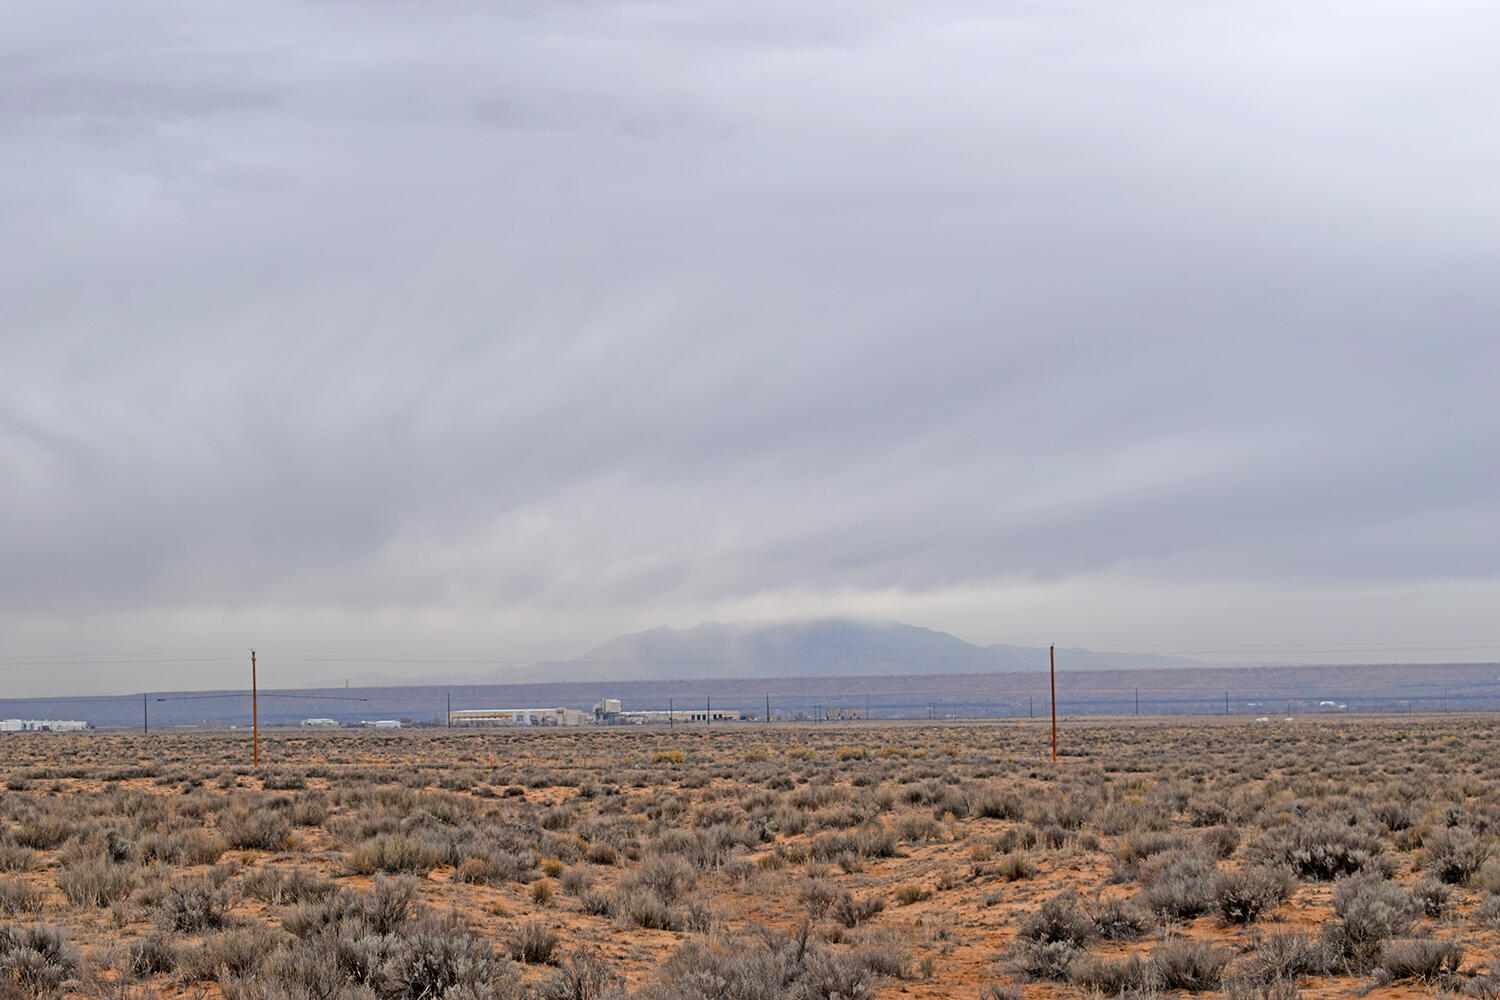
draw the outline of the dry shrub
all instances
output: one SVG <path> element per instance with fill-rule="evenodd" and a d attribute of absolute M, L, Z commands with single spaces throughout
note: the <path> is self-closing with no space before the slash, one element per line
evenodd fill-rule
<path fill-rule="evenodd" d="M 1215 862 L 1200 852 L 1173 849 L 1153 856 L 1142 863 L 1140 877 L 1142 889 L 1137 898 L 1143 907 L 1154 912 L 1181 919 L 1190 919 L 1204 913 L 1213 905 L 1216 879 Z"/>
<path fill-rule="evenodd" d="M 615 997 L 624 1000 L 625 991 L 617 985 L 618 979 L 595 953 L 579 948 L 562 961 L 553 976 L 539 986 L 538 992 L 542 1000 L 610 1000 Z"/>
<path fill-rule="evenodd" d="M 175 970 L 178 964 L 179 956 L 177 946 L 169 940 L 154 934 L 144 937 L 129 947 L 127 962 L 131 973 L 140 977 L 146 977 L 169 973 Z"/>
<path fill-rule="evenodd" d="M 24 927 L 0 926 L 0 984 L 10 985 L 22 996 L 49 1000 L 61 994 L 64 983 L 78 972 L 77 955 L 67 941 L 66 935 L 58 928 L 43 924 Z"/>
<path fill-rule="evenodd" d="M 514 995 L 517 989 L 516 973 L 508 960 L 496 955 L 489 942 L 460 919 L 427 917 L 414 922 L 403 931 L 398 946 L 384 964 L 381 975 L 384 995 L 403 1000 L 420 1000 L 444 997 L 457 990 L 456 996 Z"/>
<path fill-rule="evenodd" d="M 1149 990 L 1154 984 L 1154 971 L 1147 961 L 1135 954 L 1122 959 L 1109 959 L 1080 953 L 1069 967 L 1068 971 L 1070 983 L 1094 994 L 1110 997 L 1136 994 Z"/>
<path fill-rule="evenodd" d="M 331 896 L 291 908 L 282 914 L 282 927 L 299 938 L 307 939 L 325 931 L 334 931 L 353 936 L 365 935 L 384 936 L 396 934 L 408 921 L 416 893 L 416 882 L 410 879 L 392 879 L 377 875 L 373 881 L 372 891 L 365 893 L 344 889 Z"/>
<path fill-rule="evenodd" d="M 847 928 L 852 928 L 878 915 L 884 908 L 884 902 L 876 897 L 857 897 L 845 891 L 838 894 L 829 911 L 832 918 Z"/>
<path fill-rule="evenodd" d="M 1412 895 L 1427 916 L 1437 918 L 1444 916 L 1449 911 L 1453 896 L 1453 892 L 1449 885 L 1431 877 L 1424 876 L 1414 883 L 1411 890 Z"/>
<path fill-rule="evenodd" d="M 980 992 L 980 1000 L 1025 1000 L 1024 993 L 1020 988 L 1012 984 L 995 982 L 985 983 Z"/>
<path fill-rule="evenodd" d="M 1353 826 L 1330 819 L 1320 819 L 1292 823 L 1267 833 L 1252 846 L 1252 853 L 1263 862 L 1284 865 L 1303 879 L 1327 881 L 1359 872 L 1379 869 L 1384 847 L 1378 834 L 1366 828 Z"/>
<path fill-rule="evenodd" d="M 25 847 L 37 850 L 51 850 L 60 846 L 76 832 L 76 826 L 74 818 L 62 813 L 47 812 L 26 817 L 13 832 L 15 842 Z"/>
<path fill-rule="evenodd" d="M 11 873 L 17 873 L 31 871 L 37 866 L 37 852 L 33 849 L 9 840 L 0 840 L 0 871 Z"/>
<path fill-rule="evenodd" d="M 323 879 L 301 868 L 280 869 L 267 866 L 253 870 L 241 880 L 241 887 L 247 895 L 273 905 L 281 905 L 287 903 L 301 903 L 326 899 L 340 890 L 335 882 Z"/>
<path fill-rule="evenodd" d="M 1378 960 L 1382 942 L 1389 938 L 1402 936 L 1408 931 L 1420 907 L 1411 894 L 1396 884 L 1376 875 L 1358 875 L 1343 880 L 1336 885 L 1332 900 L 1333 910 L 1339 921 L 1324 926 L 1325 939 L 1354 972 L 1368 971 Z"/>
<path fill-rule="evenodd" d="M 560 881 L 560 885 L 563 891 L 572 896 L 580 896 L 592 886 L 595 878 L 594 870 L 585 866 L 571 868 L 563 873 Z"/>
<path fill-rule="evenodd" d="M 170 865 L 198 865 L 215 863 L 228 847 L 227 842 L 215 831 L 198 828 L 169 832 L 157 832 L 141 837 L 138 843 L 141 860 L 147 862 L 159 862 Z"/>
<path fill-rule="evenodd" d="M 1306 976 L 1329 974 L 1339 960 L 1332 953 L 1324 940 L 1292 932 L 1278 932 L 1253 940 L 1251 945 L 1233 965 L 1230 978 L 1236 983 L 1266 986 L 1280 982 L 1293 983 Z"/>
<path fill-rule="evenodd" d="M 1474 874 L 1480 870 L 1490 853 L 1490 846 L 1480 841 L 1469 830 L 1462 828 L 1441 828 L 1427 836 L 1424 841 L 1422 862 L 1425 869 L 1445 884 L 1467 885 Z"/>
<path fill-rule="evenodd" d="M 1241 838 L 1239 831 L 1233 827 L 1225 826 L 1215 826 L 1203 831 L 1200 837 L 1200 843 L 1205 851 L 1220 860 L 1227 859 L 1233 855 L 1239 846 Z"/>
<path fill-rule="evenodd" d="M 1095 922 L 1079 907 L 1076 890 L 1067 890 L 1048 899 L 1022 922 L 1011 955 L 1018 973 L 1031 980 L 1068 981 L 1074 961 L 1083 954 L 1083 949 L 1099 935 Z"/>
<path fill-rule="evenodd" d="M 1458 942 L 1433 938 L 1417 938 L 1385 942 L 1381 949 L 1377 970 L 1381 977 L 1390 980 L 1415 979 L 1430 983 L 1438 982 L 1456 975 L 1462 962 L 1465 950 Z"/>
<path fill-rule="evenodd" d="M 1074 962 L 1086 952 L 1068 941 L 1036 941 L 1018 940 L 1011 950 L 1013 965 L 1018 974 L 1028 981 L 1048 981 L 1065 982 L 1069 980 Z"/>
<path fill-rule="evenodd" d="M 379 872 L 391 874 L 405 873 L 426 876 L 435 868 L 447 863 L 449 853 L 445 846 L 426 836 L 400 833 L 389 833 L 376 836 L 357 845 L 344 859 L 343 866 L 347 874 L 370 875 Z"/>
<path fill-rule="evenodd" d="M 1213 906 L 1227 924 L 1248 924 L 1259 918 L 1263 913 L 1286 900 L 1295 887 L 1295 879 L 1288 870 L 1278 867 L 1259 866 L 1239 870 L 1219 872 L 1213 880 L 1211 890 Z"/>
<path fill-rule="evenodd" d="M 874 977 L 869 969 L 853 955 L 838 955 L 809 943 L 805 926 L 794 937 L 768 932 L 756 937 L 708 937 L 689 940 L 674 951 L 658 969 L 658 982 L 644 993 L 647 998 L 705 1000 L 714 997 L 760 1000 L 871 1000 L 874 994 Z"/>
<path fill-rule="evenodd" d="M 1092 918 L 1100 938 L 1114 941 L 1142 939 L 1150 930 L 1152 925 L 1150 916 L 1129 900 L 1115 898 L 1103 901 L 1094 910 Z"/>
<path fill-rule="evenodd" d="M 43 897 L 38 891 L 25 882 L 7 878 L 0 878 L 0 911 L 9 916 L 40 911 L 43 905 Z"/>
<path fill-rule="evenodd" d="M 674 855 L 654 855 L 649 857 L 624 881 L 623 886 L 627 891 L 638 888 L 646 890 L 668 903 L 675 902 L 694 885 L 697 879 L 697 872 L 691 864 Z"/>
<path fill-rule="evenodd" d="M 932 892 L 920 883 L 908 882 L 897 886 L 893 894 L 899 905 L 910 905 L 931 897 Z"/>
<path fill-rule="evenodd" d="M 156 909 L 155 920 L 164 931 L 192 933 L 220 929 L 225 925 L 227 917 L 227 896 L 206 879 L 193 879 L 172 885 L 166 897 Z"/>
<path fill-rule="evenodd" d="M 278 810 L 237 808 L 219 816 L 218 832 L 230 846 L 239 849 L 274 851 L 281 850 L 287 842 L 291 832 L 290 820 Z"/>
<path fill-rule="evenodd" d="M 103 857 L 77 859 L 65 865 L 56 875 L 56 883 L 69 903 L 76 907 L 100 908 L 128 897 L 134 889 L 138 881 L 137 868 L 132 865 L 116 864 Z"/>
<path fill-rule="evenodd" d="M 179 953 L 179 971 L 185 980 L 191 982 L 222 981 L 228 978 L 243 977 L 254 973 L 269 954 L 273 953 L 281 943 L 281 937 L 269 928 L 262 925 L 251 925 L 223 931 L 206 939 L 196 946 L 188 948 Z"/>
<path fill-rule="evenodd" d="M 510 946 L 511 956 L 518 961 L 528 964 L 552 964 L 559 941 L 559 936 L 543 922 L 538 920 L 529 920 L 521 923 L 516 929 L 511 939 Z"/>
<path fill-rule="evenodd" d="M 1224 970 L 1234 955 L 1229 949 L 1216 947 L 1204 942 L 1183 938 L 1165 940 L 1156 946 L 1151 955 L 1149 963 L 1153 980 L 1158 988 L 1167 990 L 1182 989 L 1197 993 L 1219 989 Z"/>
<path fill-rule="evenodd" d="M 584 857 L 592 864 L 611 866 L 617 864 L 618 856 L 616 848 L 609 843 L 597 842 L 590 844 L 585 852 Z"/>
<path fill-rule="evenodd" d="M 1010 852 L 1001 857 L 993 868 L 994 874 L 1006 881 L 1018 881 L 1032 878 L 1036 874 L 1036 869 L 1026 854 L 1019 852 Z"/>
<path fill-rule="evenodd" d="M 1145 830 L 1131 833 L 1124 837 L 1116 851 L 1116 867 L 1113 880 L 1119 882 L 1131 881 L 1138 878 L 1142 862 L 1157 855 L 1173 851 L 1187 851 L 1193 847 L 1192 840 L 1180 832 L 1170 831 Z"/>

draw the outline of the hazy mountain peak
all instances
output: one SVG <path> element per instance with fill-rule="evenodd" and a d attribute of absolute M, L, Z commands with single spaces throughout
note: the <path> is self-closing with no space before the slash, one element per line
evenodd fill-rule
<path fill-rule="evenodd" d="M 793 676 L 949 674 L 1006 672 L 1047 669 L 1046 648 L 999 645 L 980 647 L 947 633 L 886 618 L 828 616 L 783 621 L 703 622 L 683 630 L 662 626 L 613 638 L 554 671 L 571 680 L 607 680 Z M 1068 649 L 1069 665 L 1077 670 L 1195 665 L 1180 658 L 1101 653 Z"/>

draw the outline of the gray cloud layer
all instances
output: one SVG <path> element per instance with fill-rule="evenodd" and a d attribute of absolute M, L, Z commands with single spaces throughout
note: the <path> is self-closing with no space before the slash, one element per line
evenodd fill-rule
<path fill-rule="evenodd" d="M 104 6 L 65 2 L 0 14 L 0 514 L 0 658 L 78 650 L 279 643 L 351 650 L 387 640 L 426 650 L 575 652 L 617 630 L 718 615 L 880 611 L 955 630 L 975 641 L 1095 643 L 1163 649 L 1221 644 L 1460 642 L 1494 658 L 1499 568 L 1500 134 L 1493 110 L 1500 17 L 1489 5 L 1109 4 L 304 4 Z"/>

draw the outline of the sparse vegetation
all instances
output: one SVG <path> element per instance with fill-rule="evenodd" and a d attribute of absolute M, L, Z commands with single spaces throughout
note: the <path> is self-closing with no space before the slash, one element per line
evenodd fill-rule
<path fill-rule="evenodd" d="M 1401 720 L 1401 739 L 1386 739 L 1391 722 L 1314 722 L 1248 731 L 1230 724 L 1092 725 L 1055 767 L 1033 729 L 1002 725 L 910 725 L 765 727 L 527 732 L 271 735 L 262 774 L 240 764 L 239 735 L 80 735 L 62 767 L 39 740 L 0 739 L 7 780 L 0 816 L 0 997 L 102 996 L 98 968 L 117 969 L 126 988 L 176 995 L 217 990 L 226 1000 L 595 1000 L 742 997 L 770 1000 L 894 995 L 909 976 L 953 993 L 1014 1000 L 1018 983 L 1040 980 L 1059 995 L 1149 998 L 1165 990 L 1220 991 L 1236 1000 L 1294 1000 L 1313 976 L 1345 993 L 1397 980 L 1480 998 L 1500 995 L 1471 941 L 1500 926 L 1498 734 L 1474 719 Z M 1323 920 L 1317 935 L 1282 931 L 1288 901 Z M 981 981 L 952 985 L 951 972 L 1000 959 Z"/>

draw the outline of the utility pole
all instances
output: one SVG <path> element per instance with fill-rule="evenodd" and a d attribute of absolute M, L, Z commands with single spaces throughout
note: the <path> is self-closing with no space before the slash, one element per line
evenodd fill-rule
<path fill-rule="evenodd" d="M 705 725 L 711 725 L 712 718 L 711 713 L 711 697 L 706 697 Z"/>
<path fill-rule="evenodd" d="M 669 699 L 669 730 L 675 728 L 675 718 L 674 703 L 671 697 Z"/>
<path fill-rule="evenodd" d="M 1049 655 L 1051 690 L 1052 739 L 1052 759 L 1055 763 L 1057 759 L 1057 718 L 1055 675 L 1055 645 L 1049 645 Z"/>
<path fill-rule="evenodd" d="M 252 648 L 251 653 L 252 675 L 252 710 L 253 732 L 253 766 L 258 769 L 259 763 L 258 718 L 258 694 L 256 652 Z"/>
<path fill-rule="evenodd" d="M 149 724 L 148 713 L 147 696 L 144 692 L 142 696 L 143 722 L 143 733 L 149 733 Z"/>
<path fill-rule="evenodd" d="M 1139 717 L 1140 713 L 1139 690 L 1138 686 L 1135 690 L 1135 716 Z"/>
<path fill-rule="evenodd" d="M 446 727 L 451 729 L 452 725 L 451 712 L 451 690 L 447 692 L 447 702 Z"/>
<path fill-rule="evenodd" d="M 769 694 L 767 693 L 765 697 L 765 703 L 766 709 L 765 720 L 768 725 L 771 720 L 771 713 L 769 701 Z"/>
<path fill-rule="evenodd" d="M 1227 718 L 1230 715 L 1229 700 L 1229 692 L 1226 688 L 1225 697 L 1225 714 Z"/>
<path fill-rule="evenodd" d="M 1028 697 L 1028 718 L 1034 718 L 1034 697 Z"/>

